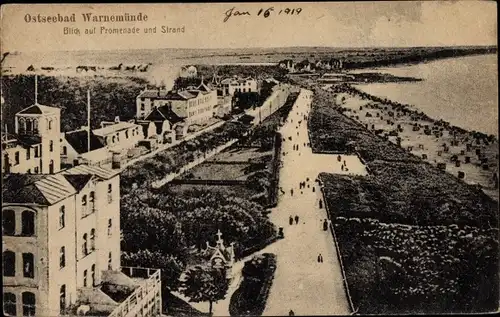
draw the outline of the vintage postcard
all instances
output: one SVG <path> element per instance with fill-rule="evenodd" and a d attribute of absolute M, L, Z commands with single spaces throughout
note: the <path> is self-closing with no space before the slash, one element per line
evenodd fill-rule
<path fill-rule="evenodd" d="M 359 2 L 328 2 L 125 4 L 10 4 L 1 6 L 1 85 L 3 313 L 7 316 L 262 316 L 490 313 L 499 311 L 498 121 L 497 4 L 493 1 L 363 1 Z"/>

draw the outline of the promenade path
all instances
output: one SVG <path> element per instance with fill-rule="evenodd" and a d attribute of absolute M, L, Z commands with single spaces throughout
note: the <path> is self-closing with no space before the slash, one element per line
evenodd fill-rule
<path fill-rule="evenodd" d="M 309 114 L 312 92 L 303 89 L 281 131 L 284 138 L 283 150 L 286 154 L 282 159 L 283 163 L 280 173 L 280 186 L 284 192 L 280 197 L 278 205 L 269 216 L 278 228 L 283 226 L 285 237 L 262 251 L 277 254 L 277 267 L 264 314 L 266 316 L 284 316 L 292 309 L 296 315 L 344 315 L 350 313 L 349 305 L 347 300 L 339 261 L 331 232 L 322 230 L 322 221 L 327 218 L 325 209 L 319 207 L 321 192 L 319 186 L 315 181 L 319 173 L 324 172 L 367 175 L 366 169 L 357 156 L 342 155 L 342 161 L 338 162 L 337 155 L 313 154 L 311 148 L 303 145 L 308 143 L 307 123 L 303 116 Z M 298 224 L 289 225 L 289 217 L 299 216 Z M 342 170 L 341 166 L 345 159 L 349 171 Z M 299 183 L 306 181 L 306 188 L 299 190 Z M 317 258 L 320 253 L 323 257 L 323 263 L 318 263 Z M 294 145 L 299 145 L 299 150 L 293 150 Z M 295 192 L 291 195 L 291 189 Z"/>
<path fill-rule="evenodd" d="M 245 262 L 257 254 L 272 253 L 277 254 L 277 266 L 273 282 L 263 316 L 285 316 L 292 309 L 296 315 L 346 315 L 350 313 L 348 301 L 346 297 L 340 265 L 331 231 L 322 231 L 322 220 L 327 219 L 325 208 L 318 208 L 321 197 L 321 190 L 315 180 L 320 172 L 366 175 L 367 171 L 357 156 L 342 155 L 342 161 L 338 162 L 337 155 L 325 154 L 313 154 L 310 147 L 304 147 L 304 143 L 308 143 L 307 122 L 303 117 L 309 113 L 312 91 L 302 90 L 290 113 L 287 121 L 280 130 L 284 139 L 282 152 L 288 153 L 282 157 L 283 165 L 280 171 L 280 186 L 285 193 L 280 196 L 278 206 L 271 211 L 270 218 L 277 227 L 284 227 L 285 238 L 280 240 L 253 254 L 235 263 L 232 269 L 233 279 L 225 299 L 213 304 L 213 316 L 229 316 L 229 306 L 230 298 L 241 282 L 241 270 Z M 208 303 L 189 303 L 202 312 L 208 312 Z M 289 225 L 289 216 L 295 217 L 299 216 L 298 224 Z M 320 252 L 323 257 L 323 263 L 317 263 L 317 257 Z M 307 186 L 303 189 L 299 189 L 299 183 L 305 181 Z M 345 161 L 349 171 L 342 170 L 341 165 Z M 296 143 L 300 146 L 298 151 L 292 150 Z M 179 297 L 188 300 L 181 294 L 173 292 Z M 293 196 L 289 193 L 292 188 L 294 192 Z M 291 142 L 287 137 L 292 137 Z"/>

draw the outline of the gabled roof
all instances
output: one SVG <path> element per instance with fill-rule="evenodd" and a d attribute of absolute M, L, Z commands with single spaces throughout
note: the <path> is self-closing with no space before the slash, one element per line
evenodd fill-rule
<path fill-rule="evenodd" d="M 168 120 L 171 124 L 175 124 L 184 120 L 180 117 L 171 110 L 170 106 L 166 105 L 154 109 L 151 112 L 146 118 L 146 120 L 153 121 L 161 121 Z"/>
<path fill-rule="evenodd" d="M 81 191 L 85 186 L 92 178 L 92 175 L 88 174 L 64 174 L 64 176 L 72 185 L 77 191 Z"/>
<path fill-rule="evenodd" d="M 42 105 L 38 104 L 34 104 L 16 113 L 19 114 L 59 114 L 60 112 L 60 108 L 47 106 Z"/>
<path fill-rule="evenodd" d="M 73 131 L 65 133 L 65 138 L 69 144 L 73 147 L 78 154 L 87 153 L 88 151 L 88 130 L 76 130 L 78 131 Z M 105 145 L 100 138 L 98 138 L 91 130 L 90 135 L 90 151 L 96 150 L 105 147 Z"/>
<path fill-rule="evenodd" d="M 72 168 L 62 171 L 61 174 L 68 175 L 75 175 L 88 174 L 95 175 L 105 180 L 110 179 L 115 176 L 119 174 L 120 171 L 118 169 L 116 170 L 109 169 L 97 166 L 83 165 L 79 165 Z"/>
<path fill-rule="evenodd" d="M 47 175 L 37 174 L 39 175 L 23 174 L 8 174 L 3 176 L 3 183 L 2 192 L 4 202 L 11 203 L 31 203 L 45 205 L 52 205 L 76 193 L 77 191 L 69 181 L 61 174 Z"/>
<path fill-rule="evenodd" d="M 199 85 L 197 89 L 201 91 L 210 92 L 212 89 L 208 86 L 202 81 L 200 85 Z"/>

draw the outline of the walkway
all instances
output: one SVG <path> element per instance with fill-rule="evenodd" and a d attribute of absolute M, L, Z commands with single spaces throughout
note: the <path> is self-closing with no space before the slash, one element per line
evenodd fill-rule
<path fill-rule="evenodd" d="M 277 254 L 277 269 L 264 314 L 268 316 L 287 315 L 290 309 L 297 315 L 338 315 L 350 313 L 337 254 L 330 230 L 322 231 L 322 220 L 327 219 L 325 209 L 318 208 L 321 192 L 315 180 L 320 172 L 329 172 L 343 174 L 366 174 L 365 167 L 356 156 L 342 156 L 342 161 L 338 163 L 336 155 L 313 154 L 311 148 L 303 146 L 308 142 L 307 123 L 303 115 L 308 115 L 312 92 L 303 89 L 286 123 L 280 131 L 285 139 L 283 150 L 286 154 L 283 158 L 283 166 L 280 172 L 280 186 L 285 193 L 280 198 L 278 205 L 269 216 L 278 227 L 284 227 L 285 239 L 279 241 L 263 251 Z M 289 225 L 289 216 L 295 217 L 299 216 L 298 224 Z M 341 165 L 345 159 L 349 171 L 342 170 Z M 306 188 L 299 190 L 299 183 L 306 181 Z M 320 253 L 323 257 L 323 263 L 318 263 L 317 258 Z M 294 145 L 299 145 L 299 150 L 293 150 Z M 293 196 L 289 192 L 293 188 Z"/>

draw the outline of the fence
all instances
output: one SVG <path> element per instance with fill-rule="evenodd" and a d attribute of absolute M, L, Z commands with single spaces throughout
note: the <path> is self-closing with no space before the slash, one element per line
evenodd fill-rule
<path fill-rule="evenodd" d="M 319 177 L 322 196 L 322 197 L 326 211 L 327 217 L 330 221 L 330 229 L 332 233 L 333 238 L 339 261 L 342 275 L 344 284 L 344 287 L 350 308 L 352 313 L 356 312 L 350 294 L 346 275 L 342 259 L 341 251 L 338 245 L 338 241 L 336 236 L 334 227 L 330 212 L 328 208 L 328 204 L 326 203 L 324 189 L 323 184 L 320 177 Z"/>

